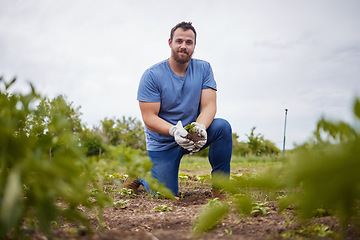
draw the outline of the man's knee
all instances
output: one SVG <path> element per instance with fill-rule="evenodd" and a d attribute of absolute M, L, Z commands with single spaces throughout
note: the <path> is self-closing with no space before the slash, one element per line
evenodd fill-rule
<path fill-rule="evenodd" d="M 212 124 L 214 128 L 218 131 L 220 131 L 227 135 L 233 136 L 232 135 L 232 129 L 230 123 L 226 120 L 221 118 L 217 118 L 215 119 L 214 119 Z"/>

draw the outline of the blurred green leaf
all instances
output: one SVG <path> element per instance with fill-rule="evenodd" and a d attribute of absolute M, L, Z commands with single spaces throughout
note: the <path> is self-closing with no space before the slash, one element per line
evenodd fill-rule
<path fill-rule="evenodd" d="M 5 184 L 4 192 L 4 196 L 1 202 L 1 211 L 0 213 L 1 221 L 7 224 L 6 228 L 10 228 L 13 224 L 14 225 L 18 222 L 21 215 L 22 203 L 21 205 L 22 193 L 23 193 L 21 183 L 20 177 L 20 173 L 18 170 L 14 169 L 8 176 L 7 180 Z"/>
<path fill-rule="evenodd" d="M 280 206 L 281 210 L 292 205 L 296 207 L 303 218 L 311 218 L 317 213 L 317 209 L 323 208 L 332 212 L 338 217 L 344 232 L 348 225 L 348 222 L 352 219 L 359 219 L 358 203 L 360 199 L 360 134 L 350 124 L 343 122 L 333 122 L 322 119 L 318 122 L 318 127 L 315 136 L 317 141 L 298 148 L 293 156 L 283 163 L 282 168 L 278 173 L 283 176 L 279 179 L 290 191 L 287 197 L 281 202 Z M 359 106 L 359 100 L 356 100 L 354 106 L 354 113 L 356 116 Z"/>
<path fill-rule="evenodd" d="M 223 218 L 229 213 L 230 209 L 227 203 L 218 201 L 216 200 L 212 200 L 209 204 L 204 207 L 197 218 L 194 224 L 194 232 L 197 233 L 203 233 L 212 230 L 216 225 L 220 223 Z"/>

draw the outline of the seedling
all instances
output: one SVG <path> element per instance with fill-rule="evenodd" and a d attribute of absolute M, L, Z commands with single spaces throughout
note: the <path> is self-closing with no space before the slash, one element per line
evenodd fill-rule
<path fill-rule="evenodd" d="M 115 202 L 114 201 L 113 206 L 118 207 L 122 208 L 120 209 L 124 209 L 127 207 L 125 205 L 130 201 L 128 200 L 120 200 Z"/>
<path fill-rule="evenodd" d="M 327 237 L 334 238 L 338 238 L 338 235 L 332 231 L 331 230 L 329 226 L 324 225 L 320 224 L 322 225 L 313 225 L 306 227 L 301 228 L 303 229 L 292 231 L 288 231 L 279 235 L 282 238 L 309 238 L 329 238 Z"/>
<path fill-rule="evenodd" d="M 127 196 L 128 198 L 132 197 L 136 197 L 136 195 L 132 189 L 130 189 L 122 188 L 120 193 L 122 194 L 120 195 Z"/>
<path fill-rule="evenodd" d="M 159 199 L 166 199 L 165 195 L 161 194 L 163 193 L 157 192 L 155 195 L 156 198 Z"/>
<path fill-rule="evenodd" d="M 232 235 L 232 230 L 230 226 L 228 229 L 225 229 L 226 234 L 228 235 Z"/>
<path fill-rule="evenodd" d="M 190 133 L 196 132 L 195 128 L 194 130 L 195 124 L 189 124 L 185 126 L 184 129 L 188 131 Z"/>
<path fill-rule="evenodd" d="M 253 205 L 251 213 L 254 216 L 260 216 L 258 215 L 266 216 L 268 212 L 267 211 L 271 209 L 269 207 L 265 207 L 268 205 L 268 202 L 263 202 L 265 203 L 253 203 Z"/>
<path fill-rule="evenodd" d="M 195 175 L 195 177 L 199 182 L 203 183 L 208 180 L 210 179 L 210 175 L 209 174 L 205 174 L 203 175 Z"/>
<path fill-rule="evenodd" d="M 159 205 L 154 208 L 155 211 L 159 211 L 164 212 L 169 211 L 173 211 L 173 208 L 171 207 L 166 206 L 168 205 L 163 204 L 161 205 Z"/>
<path fill-rule="evenodd" d="M 117 193 L 116 186 L 115 188 L 111 186 L 107 186 L 106 188 L 105 186 L 105 192 L 110 193 Z"/>
<path fill-rule="evenodd" d="M 212 199 L 205 199 L 207 200 L 207 204 L 204 206 L 203 207 L 203 208 L 207 208 L 209 209 L 215 206 L 218 206 L 222 204 L 222 203 L 219 198 L 216 198 Z"/>
<path fill-rule="evenodd" d="M 179 179 L 180 180 L 182 181 L 189 180 L 189 176 L 183 173 L 179 173 L 179 177 L 178 175 Z"/>

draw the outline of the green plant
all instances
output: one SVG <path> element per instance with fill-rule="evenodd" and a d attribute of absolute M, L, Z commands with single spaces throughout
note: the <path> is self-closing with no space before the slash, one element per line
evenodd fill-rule
<path fill-rule="evenodd" d="M 113 119 L 106 118 L 101 121 L 100 127 L 96 127 L 92 130 L 93 134 L 100 136 L 106 145 L 116 146 L 123 145 L 127 147 L 130 147 L 134 149 L 138 149 L 142 152 L 146 152 L 146 147 L 144 131 L 143 127 L 142 122 L 135 118 L 129 117 L 123 117 L 122 119 L 118 119 L 112 118 Z"/>
<path fill-rule="evenodd" d="M 97 133 L 88 129 L 89 128 L 84 127 L 83 130 L 80 135 L 80 138 L 84 153 L 89 157 L 90 156 L 100 156 L 105 153 L 107 152 L 106 146 L 100 134 Z"/>
<path fill-rule="evenodd" d="M 266 216 L 268 214 L 268 210 L 270 210 L 270 208 L 266 206 L 270 203 L 266 202 L 263 202 L 265 203 L 253 203 L 252 205 L 252 209 L 251 213 L 253 216 L 257 216 L 261 215 L 262 216 Z"/>
<path fill-rule="evenodd" d="M 199 215 L 196 219 L 193 226 L 193 229 L 195 233 L 203 233 L 209 231 L 215 227 L 229 212 L 231 208 L 230 207 L 227 203 L 219 201 L 219 200 L 215 198 L 216 199 L 210 200 L 208 198 L 208 204 L 202 207 L 202 208 Z"/>
<path fill-rule="evenodd" d="M 238 156 L 247 156 L 251 151 L 248 145 L 248 143 L 238 141 L 239 135 L 238 135 L 235 133 L 232 134 L 233 140 L 233 149 L 232 154 Z"/>
<path fill-rule="evenodd" d="M 203 175 L 194 175 L 194 178 L 198 180 L 199 182 L 203 183 L 210 180 L 211 176 L 209 174 L 205 174 Z"/>
<path fill-rule="evenodd" d="M 291 205 L 296 205 L 300 215 L 305 218 L 311 218 L 319 213 L 318 209 L 325 209 L 337 217 L 341 223 L 343 234 L 345 233 L 350 221 L 358 221 L 360 216 L 358 205 L 360 198 L 360 176 L 359 172 L 360 166 L 360 132 L 349 124 L 342 121 L 334 122 L 322 119 L 318 122 L 317 129 L 314 134 L 314 139 L 301 146 L 286 160 L 282 166 L 272 172 L 267 179 L 270 183 L 275 176 L 277 181 L 272 183 L 279 188 L 287 188 L 288 192 L 287 197 L 280 202 L 280 210 L 283 210 Z M 354 113 L 356 121 L 360 121 L 360 100 L 356 99 L 354 105 Z"/>
<path fill-rule="evenodd" d="M 90 194 L 87 189 L 88 185 L 98 186 L 87 170 L 87 164 L 86 159 L 81 150 L 76 133 L 79 129 L 78 120 L 68 113 L 71 107 L 60 97 L 52 101 L 45 100 L 35 92 L 33 85 L 29 94 L 9 93 L 8 90 L 15 81 L 15 79 L 8 84 L 1 77 L 0 80 L 0 141 L 0 239 L 11 234 L 15 237 L 21 233 L 21 225 L 29 219 L 35 219 L 40 229 L 47 234 L 51 234 L 51 223 L 61 217 L 80 226 L 85 225 L 90 229 L 89 222 L 85 214 L 77 210 L 80 205 L 90 209 L 94 207 L 88 200 Z M 110 198 L 99 191 L 93 194 L 101 213 L 103 207 L 111 202 Z M 42 103 L 36 109 L 36 102 Z M 57 202 L 63 203 L 60 208 Z"/>
<path fill-rule="evenodd" d="M 333 237 L 338 238 L 338 235 L 333 232 L 329 226 L 324 225 L 320 224 L 322 225 L 311 225 L 307 227 L 303 227 L 302 229 L 292 231 L 288 231 L 279 235 L 282 238 L 315 238 L 329 238 L 327 237 L 335 238 Z"/>
<path fill-rule="evenodd" d="M 261 149 L 262 141 L 264 140 L 264 136 L 263 135 L 259 133 L 255 135 L 254 130 L 255 132 L 256 127 L 253 127 L 251 130 L 251 131 L 250 135 L 246 135 L 248 138 L 248 145 L 252 153 L 257 156 L 261 153 Z"/>
<path fill-rule="evenodd" d="M 107 186 L 105 187 L 104 188 L 104 192 L 109 193 L 117 193 L 118 192 L 116 188 L 116 187 L 111 186 Z"/>
<path fill-rule="evenodd" d="M 161 205 L 159 205 L 154 208 L 155 211 L 159 211 L 164 212 L 169 211 L 173 211 L 173 208 L 171 207 L 166 206 L 168 205 L 163 204 Z"/>
<path fill-rule="evenodd" d="M 192 133 L 192 132 L 196 132 L 196 130 L 194 130 L 195 124 L 189 124 L 184 127 L 184 128 L 187 132 Z"/>
<path fill-rule="evenodd" d="M 282 151 L 276 147 L 275 143 L 274 143 L 269 140 L 265 139 L 263 135 L 259 133 L 257 134 L 254 133 L 256 127 L 252 127 L 250 135 L 245 134 L 248 138 L 248 142 L 247 143 L 250 150 L 255 156 L 268 155 L 275 155 L 280 153 Z"/>
<path fill-rule="evenodd" d="M 229 228 L 225 229 L 226 234 L 228 235 L 232 235 L 232 230 L 230 226 Z"/>
<path fill-rule="evenodd" d="M 115 202 L 114 201 L 113 206 L 118 207 L 122 208 L 120 209 L 124 209 L 126 208 L 126 204 L 130 201 L 128 200 L 120 200 Z"/>
<path fill-rule="evenodd" d="M 183 173 L 179 173 L 179 177 L 178 175 L 180 181 L 184 181 L 189 180 L 189 176 Z"/>
<path fill-rule="evenodd" d="M 121 195 L 126 196 L 129 198 L 132 197 L 136 197 L 136 195 L 132 189 L 130 189 L 122 188 L 120 192 Z"/>

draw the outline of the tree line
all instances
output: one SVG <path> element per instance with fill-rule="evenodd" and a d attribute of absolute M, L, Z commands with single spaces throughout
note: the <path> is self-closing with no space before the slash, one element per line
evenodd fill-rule
<path fill-rule="evenodd" d="M 141 152 L 146 153 L 146 144 L 143 123 L 135 117 L 126 117 L 124 116 L 120 119 L 114 117 L 110 118 L 106 117 L 97 125 L 90 128 L 82 123 L 81 116 L 80 107 L 75 106 L 73 102 L 68 102 L 66 96 L 61 95 L 52 99 L 43 98 L 37 107 L 37 114 L 29 117 L 26 125 L 30 128 L 28 131 L 33 131 L 39 136 L 46 136 L 51 137 L 53 135 L 50 124 L 55 115 L 59 111 L 58 106 L 64 106 L 62 112 L 68 119 L 71 125 L 71 129 L 74 135 L 78 138 L 83 150 L 87 156 L 93 156 L 100 155 L 108 150 L 109 146 L 115 146 L 124 145 L 131 148 L 140 150 Z M 241 156 L 254 155 L 258 156 L 278 154 L 281 152 L 273 142 L 264 138 L 263 134 L 255 133 L 256 127 L 252 127 L 250 134 L 246 134 L 248 141 L 239 141 L 239 135 L 233 132 L 233 155 Z M 207 156 L 208 149 L 196 154 L 200 156 Z"/>

